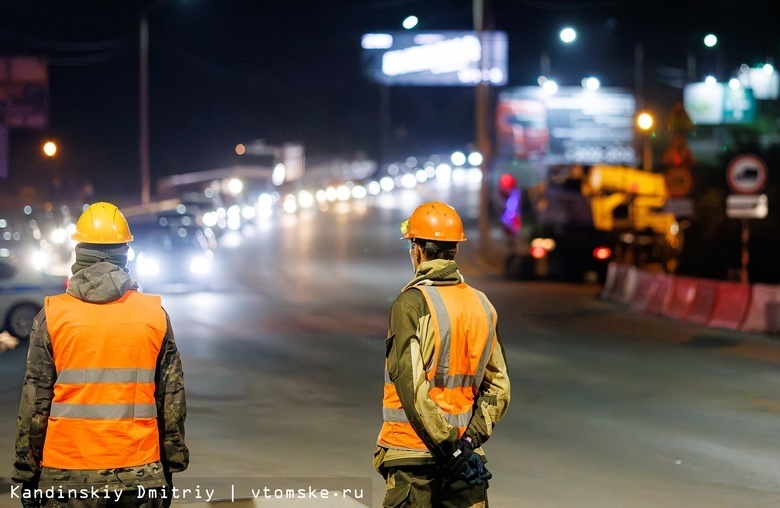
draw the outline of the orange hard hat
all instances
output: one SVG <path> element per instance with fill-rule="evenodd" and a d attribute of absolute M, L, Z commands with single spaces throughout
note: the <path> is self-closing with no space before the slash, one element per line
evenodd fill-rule
<path fill-rule="evenodd" d="M 129 242 L 133 240 L 127 221 L 124 216 L 115 205 L 105 202 L 99 202 L 91 205 L 83 212 L 76 224 L 76 232 L 70 237 L 78 242 L 96 244 L 119 244 Z"/>
<path fill-rule="evenodd" d="M 466 241 L 461 219 L 453 207 L 443 202 L 432 201 L 420 205 L 412 214 L 408 220 L 401 223 L 401 230 L 404 239 L 424 239 L 433 241 L 452 242 Z"/>

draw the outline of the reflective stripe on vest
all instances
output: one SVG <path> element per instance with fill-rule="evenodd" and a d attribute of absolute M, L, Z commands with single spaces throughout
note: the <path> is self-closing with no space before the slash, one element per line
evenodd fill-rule
<path fill-rule="evenodd" d="M 425 374 L 430 384 L 429 395 L 441 409 L 448 424 L 458 429 L 458 435 L 463 435 L 472 416 L 473 404 L 483 378 L 486 365 L 496 341 L 495 327 L 497 318 L 494 310 L 484 294 L 462 283 L 455 286 L 418 286 L 428 304 L 432 319 L 434 345 L 433 360 Z M 385 368 L 385 394 L 383 406 L 383 427 L 378 440 L 379 444 L 400 449 L 427 450 L 426 446 L 413 430 L 400 403 L 395 387 Z M 465 336 L 453 337 L 453 327 Z M 474 353 L 478 353 L 478 361 L 474 363 Z M 467 321 L 469 326 L 467 330 L 463 327 Z M 453 324 L 452 315 L 457 320 Z M 467 347 L 463 347 L 466 340 Z"/>
<path fill-rule="evenodd" d="M 46 320 L 51 340 L 54 364 L 57 372 L 43 453 L 42 465 L 62 469 L 108 469 L 143 465 L 159 460 L 160 455 L 155 394 L 155 372 L 167 325 L 159 297 L 128 290 L 118 301 L 101 304 L 83 302 L 67 294 L 47 298 L 45 305 Z"/>
<path fill-rule="evenodd" d="M 114 419 L 137 418 L 155 418 L 157 414 L 156 404 L 72 404 L 52 403 L 50 413 L 50 417 L 55 417 L 89 419 Z"/>
<path fill-rule="evenodd" d="M 466 427 L 471 419 L 472 411 L 471 410 L 460 414 L 453 414 L 445 413 L 445 418 L 450 425 L 457 428 Z M 409 421 L 403 409 L 395 409 L 383 408 L 383 419 L 387 422 L 408 423 Z"/>

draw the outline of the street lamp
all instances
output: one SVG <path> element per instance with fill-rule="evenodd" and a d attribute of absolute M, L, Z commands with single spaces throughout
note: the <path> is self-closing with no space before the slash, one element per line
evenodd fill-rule
<path fill-rule="evenodd" d="M 541 77 L 550 78 L 551 70 L 551 58 L 548 50 L 544 50 L 541 55 L 540 60 L 540 65 Z M 559 32 L 559 37 L 560 41 L 567 45 L 571 44 L 576 40 L 577 36 L 576 30 L 570 27 L 566 27 Z"/>
<path fill-rule="evenodd" d="M 650 130 L 652 129 L 654 123 L 654 119 L 652 115 L 646 112 L 641 112 L 637 118 L 636 123 L 640 130 L 643 131 L 643 155 L 642 159 L 643 161 L 642 166 L 644 170 L 651 171 L 653 162 L 652 157 L 652 149 L 650 141 L 651 134 Z"/>
<path fill-rule="evenodd" d="M 693 50 L 689 50 L 687 57 L 687 65 L 688 81 L 692 83 L 697 81 L 697 58 L 696 54 Z M 716 51 L 712 49 L 716 47 L 718 43 L 718 39 L 716 35 L 709 32 L 702 40 L 702 43 L 711 51 Z"/>
<path fill-rule="evenodd" d="M 149 53 L 149 30 L 148 13 L 162 4 L 166 0 L 155 0 L 141 8 L 139 19 L 139 133 L 139 159 L 141 182 L 141 201 L 145 206 L 150 200 L 150 189 L 151 183 L 149 165 L 149 102 L 148 97 L 149 67 L 148 63 Z"/>
<path fill-rule="evenodd" d="M 55 142 L 51 141 L 48 141 L 43 145 L 42 150 L 45 155 L 51 158 L 52 157 L 56 154 L 57 150 L 57 146 Z"/>

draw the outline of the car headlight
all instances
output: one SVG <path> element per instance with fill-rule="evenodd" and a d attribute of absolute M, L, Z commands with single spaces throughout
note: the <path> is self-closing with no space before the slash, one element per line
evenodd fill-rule
<path fill-rule="evenodd" d="M 191 261 L 189 266 L 190 272 L 194 274 L 201 275 L 208 273 L 211 269 L 211 262 L 204 257 L 198 256 Z"/>
<path fill-rule="evenodd" d="M 136 265 L 136 269 L 139 275 L 157 275 L 160 271 L 160 266 L 158 262 L 152 258 L 143 254 L 144 253 L 139 253 L 137 257 Z"/>
<path fill-rule="evenodd" d="M 50 257 L 48 253 L 41 251 L 36 251 L 33 255 L 31 259 L 31 264 L 36 270 L 40 271 L 44 271 L 48 268 L 50 261 Z"/>

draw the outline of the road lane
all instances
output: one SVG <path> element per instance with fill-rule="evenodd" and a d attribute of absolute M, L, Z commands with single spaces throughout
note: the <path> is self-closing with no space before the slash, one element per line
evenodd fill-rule
<path fill-rule="evenodd" d="M 492 507 L 767 507 L 780 505 L 780 461 L 778 455 L 780 403 L 779 344 L 776 337 L 744 334 L 630 312 L 623 307 L 598 299 L 599 286 L 502 280 L 474 250 L 478 242 L 463 243 L 459 258 L 469 282 L 487 293 L 497 307 L 513 385 L 513 397 L 509 412 L 486 447 L 494 477 L 490 490 Z M 396 207 L 359 207 L 281 220 L 259 228 L 239 246 L 219 252 L 223 272 L 217 293 L 163 294 L 163 305 L 169 310 L 183 356 L 189 406 L 187 437 L 192 453 L 191 469 L 177 478 L 183 483 L 243 479 L 260 483 L 323 478 L 346 484 L 369 481 L 375 506 L 381 504 L 383 484 L 371 466 L 371 454 L 381 422 L 382 369 L 389 303 L 412 275 L 405 243 L 398 239 L 397 226 L 420 195 Z M 18 349 L 0 357 L 1 437 L 10 476 L 15 418 L 24 354 Z M 475 220 L 467 220 L 470 235 L 474 235 Z"/>

